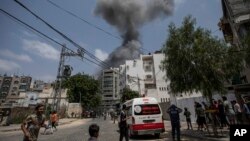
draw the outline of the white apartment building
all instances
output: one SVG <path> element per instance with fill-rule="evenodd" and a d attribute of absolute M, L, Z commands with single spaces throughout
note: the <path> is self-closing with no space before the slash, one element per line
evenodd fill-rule
<path fill-rule="evenodd" d="M 167 88 L 167 83 L 165 79 L 165 71 L 162 71 L 160 68 L 161 61 L 164 59 L 164 54 L 160 53 L 155 53 L 153 54 L 145 55 L 141 55 L 139 59 L 133 60 L 126 60 L 125 64 L 120 66 L 120 88 L 121 90 L 126 87 L 130 88 L 131 90 L 138 91 L 141 96 L 145 96 L 154 97 L 159 101 L 157 102 L 169 102 L 170 100 L 170 96 L 169 92 Z"/>

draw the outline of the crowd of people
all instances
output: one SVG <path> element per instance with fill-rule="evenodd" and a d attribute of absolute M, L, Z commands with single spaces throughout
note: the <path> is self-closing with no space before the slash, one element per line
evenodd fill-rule
<path fill-rule="evenodd" d="M 196 123 L 198 126 L 197 130 L 199 131 L 203 131 L 203 129 L 207 130 L 208 132 L 208 124 L 213 124 L 221 129 L 225 127 L 230 128 L 230 125 L 239 124 L 250 124 L 250 110 L 249 105 L 250 103 L 245 103 L 241 105 L 235 100 L 234 100 L 230 102 L 228 101 L 227 97 L 223 96 L 222 99 L 214 100 L 213 98 L 212 102 L 213 103 L 209 105 L 204 102 L 198 103 L 200 102 L 194 102 L 195 115 L 196 119 Z M 168 108 L 167 113 L 169 114 L 172 128 L 172 136 L 174 141 L 176 136 L 178 141 L 179 139 L 180 141 L 180 119 L 179 115 L 182 111 L 183 110 L 179 108 L 174 105 L 172 105 Z M 193 128 L 191 120 L 191 112 L 187 109 L 189 108 L 185 107 L 183 115 L 186 117 L 187 127 L 188 130 L 193 130 Z"/>
<path fill-rule="evenodd" d="M 197 119 L 196 121 L 198 125 L 198 130 L 202 130 L 204 128 L 203 127 L 207 128 L 207 123 L 212 123 L 216 126 L 221 128 L 226 127 L 230 128 L 229 127 L 230 125 L 239 124 L 248 124 L 250 123 L 249 112 L 249 106 L 246 105 L 248 104 L 243 104 L 243 106 L 239 106 L 241 105 L 235 100 L 234 100 L 230 102 L 228 101 L 227 97 L 223 96 L 222 99 L 214 100 L 211 102 L 213 103 L 208 106 L 206 103 L 202 102 L 202 104 L 195 102 L 195 112 Z"/>
<path fill-rule="evenodd" d="M 245 102 L 242 106 L 235 100 L 229 102 L 227 97 L 223 96 L 222 99 L 212 100 L 212 104 L 207 104 L 204 102 L 198 103 L 200 102 L 194 102 L 194 106 L 195 112 L 196 122 L 198 126 L 197 130 L 201 131 L 208 129 L 208 123 L 213 124 L 217 127 L 222 128 L 226 127 L 229 129 L 230 125 L 239 124 L 250 124 L 250 113 L 249 106 Z M 44 114 L 44 105 L 38 104 L 35 108 L 35 112 L 27 117 L 21 125 L 21 128 L 24 134 L 23 141 L 37 141 L 38 136 L 40 128 L 43 127 L 45 128 L 44 133 L 49 129 L 52 133 L 57 130 L 57 124 L 59 120 L 58 115 L 56 111 L 50 112 L 48 120 Z M 174 140 L 177 135 L 177 140 L 180 140 L 180 113 L 182 113 L 182 109 L 173 104 L 165 111 L 169 114 L 172 128 L 172 136 Z M 126 107 L 124 104 L 120 113 L 119 125 L 120 135 L 120 141 L 121 141 L 125 138 L 126 141 L 130 140 L 129 139 L 128 134 L 128 126 L 126 120 L 131 117 L 127 116 L 125 111 Z M 91 124 L 89 127 L 89 134 L 90 136 L 89 141 L 96 141 L 99 135 L 99 126 L 96 124 Z M 192 122 L 191 117 L 191 113 L 186 106 L 183 113 L 184 117 L 185 116 L 187 124 L 187 130 L 193 130 Z M 114 122 L 118 119 L 115 113 L 113 116 Z M 47 119 L 47 124 L 45 123 Z"/>

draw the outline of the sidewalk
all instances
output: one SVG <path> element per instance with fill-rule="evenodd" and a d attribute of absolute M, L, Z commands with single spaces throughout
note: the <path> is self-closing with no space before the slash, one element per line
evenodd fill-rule
<path fill-rule="evenodd" d="M 209 127 L 210 134 L 206 131 L 197 131 L 197 125 L 196 123 L 192 123 L 193 129 L 194 130 L 187 130 L 187 126 L 186 122 L 181 122 L 181 135 L 188 136 L 196 138 L 200 138 L 202 141 L 202 139 L 206 140 L 217 141 L 228 141 L 230 140 L 229 135 L 229 129 L 225 128 L 221 129 L 217 129 L 218 135 L 220 137 L 214 137 L 213 135 L 213 131 L 211 125 Z M 170 121 L 164 121 L 166 132 L 170 133 L 171 135 L 171 125 Z"/>
<path fill-rule="evenodd" d="M 6 132 L 17 131 L 21 130 L 21 124 L 11 124 L 8 126 L 0 126 L 0 132 Z M 62 118 L 64 119 L 60 119 L 58 125 L 59 123 L 59 127 L 61 125 L 68 124 L 77 120 L 80 120 L 77 118 Z"/>

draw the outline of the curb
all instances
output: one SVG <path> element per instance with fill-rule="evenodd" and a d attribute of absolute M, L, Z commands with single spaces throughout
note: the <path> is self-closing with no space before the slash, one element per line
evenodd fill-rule
<path fill-rule="evenodd" d="M 194 131 L 195 132 L 189 132 L 189 134 L 186 130 L 182 130 L 181 133 L 182 135 L 196 138 L 208 140 L 215 141 L 228 141 L 229 139 L 229 137 L 228 136 L 214 137 L 209 137 L 207 133 L 204 132 L 202 135 L 202 132 L 198 132 Z"/>
<path fill-rule="evenodd" d="M 0 132 L 7 132 L 20 131 L 21 129 L 21 127 L 17 128 L 9 129 L 6 129 L 0 130 Z M 71 121 L 66 122 L 62 122 L 61 124 L 59 121 L 59 126 L 62 125 L 68 124 L 78 120 L 80 119 L 76 119 Z M 2 127 L 4 127 L 3 125 Z"/>

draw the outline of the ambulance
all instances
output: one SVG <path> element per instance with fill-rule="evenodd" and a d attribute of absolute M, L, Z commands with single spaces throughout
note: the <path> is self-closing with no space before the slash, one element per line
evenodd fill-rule
<path fill-rule="evenodd" d="M 143 97 L 141 98 L 135 98 L 125 102 L 126 108 L 127 117 L 129 117 L 127 120 L 128 127 L 129 125 L 128 132 L 129 136 L 131 137 L 135 135 L 139 135 L 152 134 L 159 138 L 161 133 L 165 132 L 165 129 L 164 124 L 162 111 L 156 99 L 152 97 Z"/>

